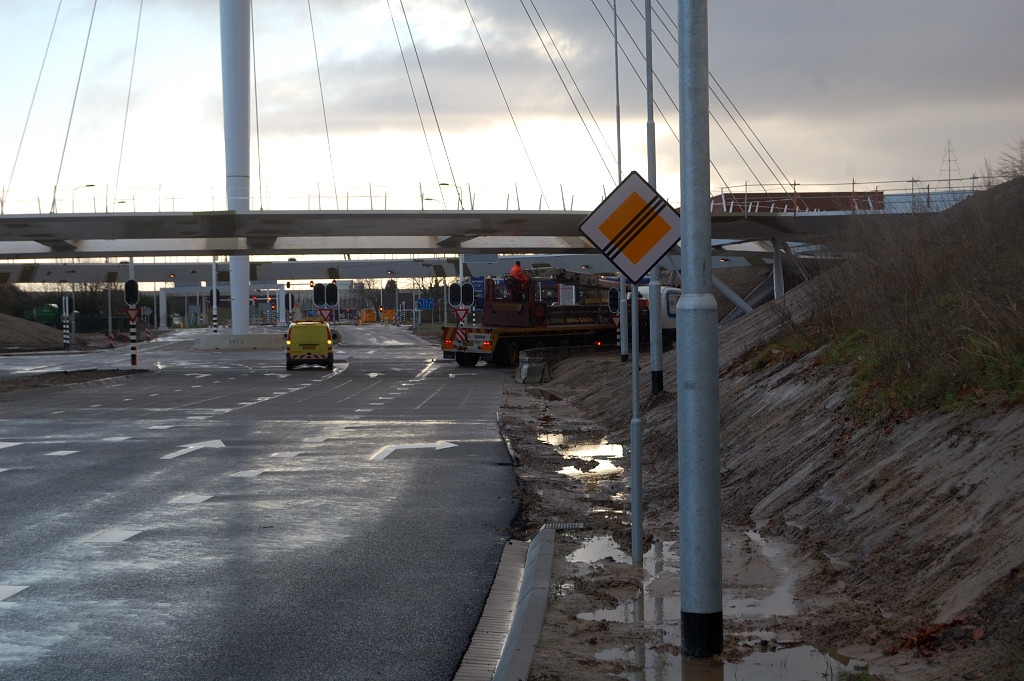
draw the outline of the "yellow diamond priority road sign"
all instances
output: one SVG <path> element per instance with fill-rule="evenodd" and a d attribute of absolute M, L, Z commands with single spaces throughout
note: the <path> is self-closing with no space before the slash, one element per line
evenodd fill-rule
<path fill-rule="evenodd" d="M 649 185 L 635 170 L 579 225 L 579 229 L 631 282 L 638 282 L 666 255 L 679 239 L 679 213 Z"/>

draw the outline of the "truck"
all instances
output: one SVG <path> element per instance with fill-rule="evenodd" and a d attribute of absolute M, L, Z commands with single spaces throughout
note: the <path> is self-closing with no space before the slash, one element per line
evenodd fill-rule
<path fill-rule="evenodd" d="M 545 270 L 525 270 L 523 281 L 510 276 L 485 279 L 481 324 L 472 326 L 445 326 L 442 330 L 442 349 L 445 358 L 454 358 L 459 366 L 472 367 L 481 359 L 502 366 L 516 366 L 522 350 L 542 347 L 599 346 L 616 344 L 617 327 L 609 307 L 608 291 L 618 285 L 592 275 L 545 268 Z"/>

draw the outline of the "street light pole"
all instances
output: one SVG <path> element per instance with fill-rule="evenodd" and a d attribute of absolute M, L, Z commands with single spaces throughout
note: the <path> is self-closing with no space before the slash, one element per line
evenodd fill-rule
<path fill-rule="evenodd" d="M 92 184 L 85 184 L 72 189 L 72 213 L 75 213 L 75 193 L 78 189 L 87 188 L 91 188 L 95 186 Z"/>
<path fill-rule="evenodd" d="M 463 202 L 461 189 L 457 185 L 448 183 L 440 183 L 438 187 L 452 187 L 456 190 L 457 194 L 457 206 L 459 210 L 463 209 Z"/>

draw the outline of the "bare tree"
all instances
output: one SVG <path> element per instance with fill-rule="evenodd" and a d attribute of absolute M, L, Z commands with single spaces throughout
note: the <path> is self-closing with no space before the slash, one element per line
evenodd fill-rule
<path fill-rule="evenodd" d="M 1006 181 L 1024 176 L 1024 138 L 1018 137 L 1013 145 L 1010 145 L 1010 150 L 1001 155 L 999 161 L 999 174 Z"/>

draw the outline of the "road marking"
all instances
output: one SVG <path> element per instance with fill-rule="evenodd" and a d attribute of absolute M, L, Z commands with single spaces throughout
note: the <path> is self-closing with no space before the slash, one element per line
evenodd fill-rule
<path fill-rule="evenodd" d="M 0 468 L 0 473 L 2 473 L 10 470 L 12 469 L 4 468 Z M 1 598 L 0 600 L 2 600 Z"/>
<path fill-rule="evenodd" d="M 58 451 L 49 452 L 44 455 L 48 456 L 65 456 L 76 453 L 79 450 L 56 450 Z"/>
<path fill-rule="evenodd" d="M 187 377 L 191 377 L 196 378 L 198 379 L 207 377 L 211 375 L 212 374 L 206 373 L 188 373 L 184 375 Z"/>
<path fill-rule="evenodd" d="M 23 443 L 11 442 L 0 442 L 0 449 L 15 446 Z"/>
<path fill-rule="evenodd" d="M 383 460 L 397 450 L 412 449 L 431 449 L 438 450 L 456 447 L 456 444 L 445 441 L 441 441 L 434 443 L 420 443 L 401 445 L 386 446 L 377 451 L 370 459 L 370 461 L 379 461 Z"/>
<path fill-rule="evenodd" d="M 4 585 L 0 585 L 0 602 L 28 588 L 28 586 Z"/>
<path fill-rule="evenodd" d="M 130 439 L 130 436 L 112 436 L 110 437 L 104 438 L 104 441 L 117 442 L 126 441 Z"/>
<path fill-rule="evenodd" d="M 431 363 L 418 373 L 412 380 L 414 381 L 418 381 L 422 380 L 435 371 L 439 368 L 437 364 Z"/>
<path fill-rule="evenodd" d="M 196 504 L 201 503 L 213 497 L 212 495 L 208 495 L 186 494 L 171 500 L 169 503 L 174 504 Z"/>
<path fill-rule="evenodd" d="M 208 441 L 196 443 L 186 446 L 173 453 L 162 456 L 161 459 L 172 459 L 202 448 L 224 448 L 225 446 L 223 442 L 219 440 L 212 440 Z"/>
<path fill-rule="evenodd" d="M 231 477 L 247 478 L 256 477 L 260 475 L 265 471 L 262 470 L 244 470 L 231 474 L 230 478 Z"/>
<path fill-rule="evenodd" d="M 324 442 L 329 438 L 325 437 L 308 437 L 303 440 L 304 442 L 309 443 L 322 443 Z"/>
<path fill-rule="evenodd" d="M 82 540 L 83 542 L 94 543 L 116 543 L 124 541 L 142 532 L 142 530 L 105 530 Z"/>
<path fill-rule="evenodd" d="M 155 426 L 150 426 L 150 429 L 156 429 L 158 430 L 169 429 L 173 427 L 172 425 L 153 425 Z"/>
<path fill-rule="evenodd" d="M 281 458 L 292 458 L 298 455 L 298 452 L 276 452 L 271 455 L 272 457 Z"/>

